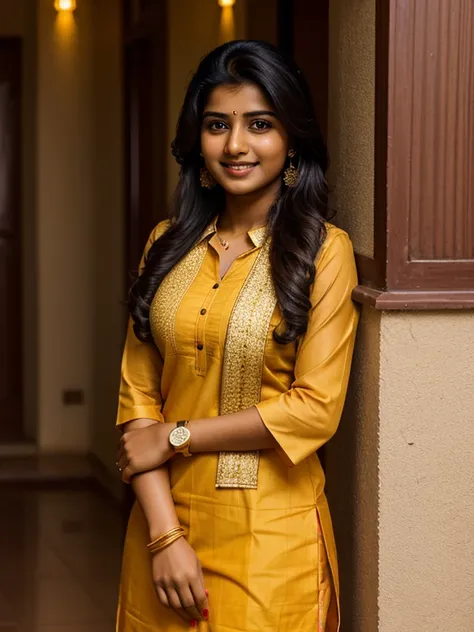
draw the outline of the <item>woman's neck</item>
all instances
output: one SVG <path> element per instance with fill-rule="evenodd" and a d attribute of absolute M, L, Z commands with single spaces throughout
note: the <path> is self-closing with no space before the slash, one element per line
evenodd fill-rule
<path fill-rule="evenodd" d="M 225 230 L 234 233 L 248 231 L 266 224 L 268 220 L 268 213 L 277 196 L 278 192 L 274 190 L 268 190 L 263 192 L 259 191 L 253 194 L 236 196 L 232 195 L 227 195 L 225 209 L 219 219 L 219 226 L 221 230 Z"/>

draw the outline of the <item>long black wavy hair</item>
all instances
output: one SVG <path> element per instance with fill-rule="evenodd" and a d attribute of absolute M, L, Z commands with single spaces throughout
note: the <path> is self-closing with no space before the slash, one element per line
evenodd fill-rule
<path fill-rule="evenodd" d="M 283 345 L 293 341 L 306 332 L 310 306 L 310 288 L 315 278 L 315 258 L 326 236 L 324 221 L 327 215 L 327 186 L 325 176 L 328 165 L 327 150 L 316 119 L 308 86 L 297 67 L 270 44 L 259 41 L 237 40 L 220 46 L 203 58 L 189 85 L 178 122 L 176 137 L 172 144 L 172 152 L 181 168 L 179 181 L 170 208 L 170 227 L 149 249 L 144 270 L 130 288 L 129 303 L 135 334 L 141 341 L 152 341 L 149 318 L 149 311 L 155 292 L 166 275 L 196 243 L 208 225 L 224 209 L 225 192 L 219 185 L 211 190 L 200 187 L 200 168 L 204 165 L 200 156 L 200 135 L 204 108 L 212 90 L 223 84 L 232 85 L 253 84 L 258 85 L 274 108 L 289 137 L 289 145 L 296 153 L 294 161 L 299 173 L 296 185 L 291 187 L 282 186 L 281 193 L 269 210 L 268 229 L 271 240 L 271 266 L 274 284 L 284 323 L 274 334 L 275 340 Z"/>

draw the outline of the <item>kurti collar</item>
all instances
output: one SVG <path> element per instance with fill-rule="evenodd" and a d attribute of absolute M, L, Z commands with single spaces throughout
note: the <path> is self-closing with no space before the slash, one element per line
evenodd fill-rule
<path fill-rule="evenodd" d="M 267 230 L 265 226 L 248 231 L 248 235 L 255 247 L 260 247 L 264 244 L 267 234 Z M 201 243 L 204 239 L 213 234 L 217 233 L 217 217 L 208 226 L 203 233 L 198 243 Z"/>

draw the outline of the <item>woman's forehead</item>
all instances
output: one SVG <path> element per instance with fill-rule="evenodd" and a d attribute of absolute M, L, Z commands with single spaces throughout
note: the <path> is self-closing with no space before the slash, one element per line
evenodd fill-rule
<path fill-rule="evenodd" d="M 262 110 L 274 110 L 260 87 L 254 84 L 248 84 L 236 85 L 224 84 L 214 89 L 210 94 L 205 109 L 210 110 L 223 112 L 229 114 L 235 111 L 242 113 L 249 111 Z"/>

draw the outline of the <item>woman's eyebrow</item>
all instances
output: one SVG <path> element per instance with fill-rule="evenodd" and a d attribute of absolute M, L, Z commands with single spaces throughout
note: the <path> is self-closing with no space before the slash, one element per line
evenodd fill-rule
<path fill-rule="evenodd" d="M 257 116 L 271 116 L 276 118 L 275 112 L 268 110 L 259 110 L 255 111 L 249 112 L 243 114 L 244 117 L 249 118 Z M 219 118 L 230 119 L 231 115 L 225 113 L 213 111 L 205 111 L 203 114 L 203 119 L 207 117 L 214 117 Z"/>

